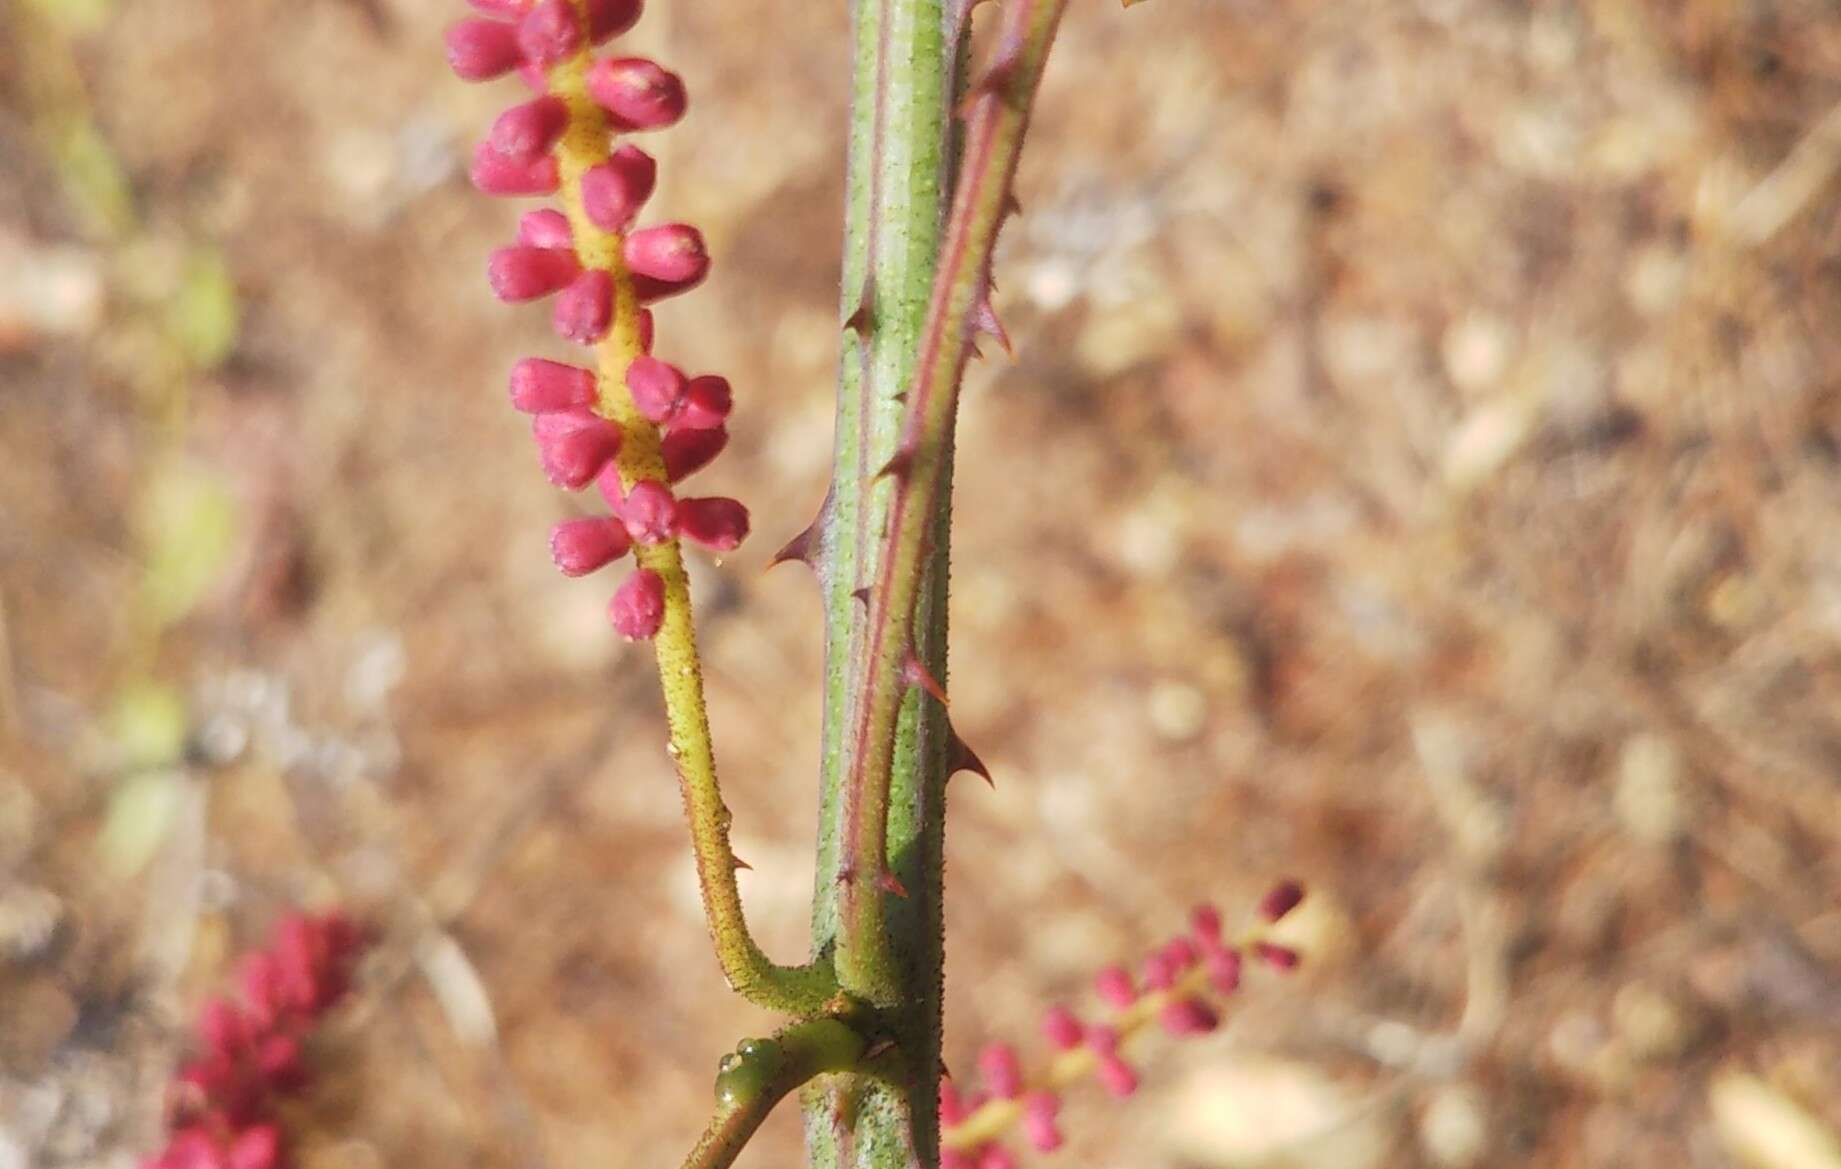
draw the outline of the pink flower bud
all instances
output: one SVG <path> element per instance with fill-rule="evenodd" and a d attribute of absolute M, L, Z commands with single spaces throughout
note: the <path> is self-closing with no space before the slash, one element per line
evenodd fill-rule
<path fill-rule="evenodd" d="M 1025 1137 L 1036 1150 L 1044 1152 L 1054 1151 L 1062 1145 L 1063 1139 L 1057 1123 L 1061 1102 L 1059 1097 L 1051 1092 L 1037 1092 L 1030 1094 L 1025 1104 L 1022 1121 Z"/>
<path fill-rule="evenodd" d="M 940 1169 L 977 1169 L 977 1163 L 972 1154 L 964 1150 L 945 1148 L 939 1150 L 939 1161 Z"/>
<path fill-rule="evenodd" d="M 274 1124 L 260 1124 L 242 1130 L 233 1140 L 224 1161 L 225 1169 L 278 1169 L 281 1164 L 281 1133 Z"/>
<path fill-rule="evenodd" d="M 1017 1169 L 1017 1163 L 1014 1154 L 1001 1144 L 993 1143 L 984 1146 L 979 1152 L 977 1165 L 979 1169 Z"/>
<path fill-rule="evenodd" d="M 572 251 L 515 245 L 496 249 L 490 254 L 487 267 L 488 278 L 495 296 L 502 301 L 513 303 L 529 301 L 561 291 L 578 277 L 580 267 Z"/>
<path fill-rule="evenodd" d="M 1204 949 L 1211 949 L 1219 945 L 1222 935 L 1222 921 L 1219 911 L 1212 905 L 1202 904 L 1195 907 L 1191 912 L 1191 928 L 1194 935 L 1203 945 Z"/>
<path fill-rule="evenodd" d="M 553 561 L 561 572 L 570 577 L 579 577 L 598 570 L 626 553 L 632 544 L 624 523 L 612 517 L 584 517 L 555 524 L 550 537 L 550 548 Z"/>
<path fill-rule="evenodd" d="M 1232 995 L 1238 988 L 1241 980 L 1242 960 L 1239 951 L 1217 948 L 1208 952 L 1204 957 L 1204 968 L 1211 986 L 1221 995 Z"/>
<path fill-rule="evenodd" d="M 605 270 L 591 269 L 582 272 L 557 296 L 553 311 L 553 328 L 561 338 L 583 344 L 593 344 L 605 337 L 610 326 L 613 312 L 614 285 L 611 275 Z"/>
<path fill-rule="evenodd" d="M 476 188 L 490 196 L 529 196 L 554 194 L 559 186 L 559 173 L 555 156 L 546 155 L 532 162 L 522 162 L 508 158 L 494 149 L 490 142 L 483 142 L 475 149 L 470 169 L 470 178 Z"/>
<path fill-rule="evenodd" d="M 631 234 L 623 241 L 623 256 L 632 275 L 635 289 L 641 302 L 648 303 L 688 290 L 702 281 L 709 271 L 709 258 L 700 232 L 689 224 L 673 223 L 645 229 Z"/>
<path fill-rule="evenodd" d="M 938 1116 L 943 1127 L 952 1127 L 962 1122 L 969 1112 L 956 1084 L 948 1077 L 941 1077 L 939 1084 Z"/>
<path fill-rule="evenodd" d="M 675 366 L 648 356 L 640 356 L 630 363 L 624 378 L 635 406 L 644 417 L 656 424 L 665 423 L 675 415 L 683 401 L 688 385 L 685 375 Z"/>
<path fill-rule="evenodd" d="M 495 121 L 489 133 L 488 142 L 501 154 L 515 161 L 529 163 L 547 154 L 554 146 L 566 128 L 568 121 L 568 108 L 561 98 L 546 95 L 507 109 Z"/>
<path fill-rule="evenodd" d="M 629 30 L 639 19 L 643 6 L 642 0 L 589 0 L 589 24 L 591 41 L 597 44 Z"/>
<path fill-rule="evenodd" d="M 643 545 L 663 544 L 673 538 L 677 530 L 677 504 L 668 487 L 654 480 L 640 480 L 627 492 L 618 513 L 633 541 Z"/>
<path fill-rule="evenodd" d="M 515 19 L 522 16 L 529 6 L 530 0 L 469 0 L 471 7 L 487 14 L 511 19 Z"/>
<path fill-rule="evenodd" d="M 673 124 L 683 116 L 687 106 L 687 96 L 681 78 L 650 60 L 630 57 L 602 59 L 589 69 L 586 85 L 591 98 L 606 111 L 615 129 L 625 131 L 658 129 Z"/>
<path fill-rule="evenodd" d="M 449 65 L 461 79 L 471 81 L 484 81 L 503 75 L 519 65 L 523 58 L 514 26 L 501 21 L 486 19 L 465 19 L 449 27 L 445 35 L 446 54 Z"/>
<path fill-rule="evenodd" d="M 1301 958 L 1297 950 L 1264 940 L 1253 943 L 1252 949 L 1255 956 L 1272 968 L 1281 972 L 1293 971 L 1300 964 Z"/>
<path fill-rule="evenodd" d="M 1095 977 L 1095 990 L 1101 999 L 1115 1008 L 1122 1010 L 1130 1007 L 1136 1000 L 1137 994 L 1130 976 L 1122 967 L 1109 966 L 1099 971 Z"/>
<path fill-rule="evenodd" d="M 625 499 L 625 494 L 618 465 L 610 463 L 595 480 L 597 488 L 610 510 L 617 515 Z"/>
<path fill-rule="evenodd" d="M 1198 956 L 1195 946 L 1186 937 L 1177 937 L 1166 943 L 1161 952 L 1165 960 L 1179 972 L 1193 966 L 1197 960 Z"/>
<path fill-rule="evenodd" d="M 524 213 L 518 220 L 517 242 L 526 246 L 549 249 L 569 250 L 573 246 L 572 231 L 565 215 L 556 209 L 542 209 Z"/>
<path fill-rule="evenodd" d="M 509 393 L 514 408 L 522 412 L 535 414 L 593 406 L 597 397 L 597 381 L 594 371 L 546 359 L 526 358 L 514 365 L 509 378 Z"/>
<path fill-rule="evenodd" d="M 533 419 L 532 430 L 539 448 L 540 460 L 546 475 L 553 484 L 576 491 L 593 480 L 616 455 L 620 446 L 621 432 L 616 425 L 585 410 L 577 409 L 540 414 Z"/>
<path fill-rule="evenodd" d="M 1165 1005 L 1159 1013 L 1159 1020 L 1165 1031 L 1173 1037 L 1184 1037 L 1212 1032 L 1219 1024 L 1219 1017 L 1212 1008 L 1194 999 L 1175 999 Z"/>
<path fill-rule="evenodd" d="M 677 529 L 686 538 L 715 551 L 729 551 L 735 549 L 748 535 L 750 528 L 749 512 L 739 501 L 724 497 L 705 497 L 678 501 L 676 517 Z"/>
<path fill-rule="evenodd" d="M 1050 1008 L 1043 1017 L 1042 1032 L 1051 1045 L 1060 1051 L 1072 1050 L 1081 1044 L 1084 1034 L 1084 1027 L 1072 1011 L 1063 1006 L 1057 1005 Z"/>
<path fill-rule="evenodd" d="M 655 322 L 652 312 L 648 309 L 640 309 L 638 317 L 638 331 L 642 352 L 649 354 L 652 352 L 655 334 Z"/>
<path fill-rule="evenodd" d="M 1016 1050 L 1008 1044 L 995 1043 L 985 1046 L 978 1058 L 978 1065 L 985 1087 L 996 1097 L 1002 1099 L 1014 1099 L 1021 1093 L 1023 1081 L 1022 1071 Z"/>
<path fill-rule="evenodd" d="M 174 1169 L 229 1169 L 228 1161 L 209 1131 L 202 1127 L 192 1126 L 175 1132 L 169 1142 L 165 1155 L 166 1162 Z"/>
<path fill-rule="evenodd" d="M 269 1086 L 278 1091 L 293 1091 L 304 1085 L 306 1074 L 300 1041 L 290 1034 L 271 1034 L 262 1040 L 254 1053 L 254 1064 L 259 1075 Z"/>
<path fill-rule="evenodd" d="M 1169 989 L 1176 981 L 1177 970 L 1162 951 L 1151 953 L 1145 958 L 1140 973 L 1143 983 L 1147 990 L 1161 991 Z"/>
<path fill-rule="evenodd" d="M 248 1045 L 253 1025 L 241 1008 L 227 998 L 214 997 L 205 1001 L 200 1010 L 197 1025 L 198 1034 L 206 1053 L 215 1056 L 234 1057 Z"/>
<path fill-rule="evenodd" d="M 573 55 L 582 45 L 582 30 L 570 0 L 535 0 L 517 26 L 517 42 L 524 56 L 533 63 L 547 68 Z"/>
<path fill-rule="evenodd" d="M 1096 1079 L 1107 1092 L 1117 1098 L 1125 1098 L 1134 1094 L 1139 1085 L 1138 1076 L 1132 1067 L 1117 1056 L 1103 1057 L 1095 1070 Z"/>
<path fill-rule="evenodd" d="M 640 569 L 627 579 L 614 594 L 609 607 L 610 622 L 620 635 L 630 640 L 644 640 L 655 636 L 662 625 L 665 608 L 665 584 L 659 574 L 649 569 Z"/>
<path fill-rule="evenodd" d="M 706 430 L 723 425 L 732 409 L 733 397 L 729 381 L 718 375 L 703 375 L 689 381 L 682 405 L 670 422 L 675 429 Z"/>
<path fill-rule="evenodd" d="M 605 161 L 587 170 L 581 180 L 581 195 L 587 216 L 598 226 L 610 232 L 624 231 L 654 190 L 657 173 L 656 162 L 651 156 L 631 145 L 623 145 Z"/>
<path fill-rule="evenodd" d="M 661 442 L 661 451 L 669 482 L 676 483 L 701 469 L 714 459 L 726 446 L 729 436 L 725 427 L 705 430 L 674 430 L 666 434 Z"/>
<path fill-rule="evenodd" d="M 1286 880 L 1275 886 L 1263 897 L 1258 906 L 1258 914 L 1267 921 L 1275 923 L 1290 913 L 1304 899 L 1304 890 L 1301 884 L 1294 880 Z"/>

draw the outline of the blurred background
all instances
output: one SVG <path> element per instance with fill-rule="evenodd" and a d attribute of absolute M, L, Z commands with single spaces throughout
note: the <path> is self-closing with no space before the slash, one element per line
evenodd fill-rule
<path fill-rule="evenodd" d="M 1076 3 L 1054 58 L 997 271 L 1016 357 L 975 366 L 963 417 L 953 602 L 955 718 L 998 777 L 955 784 L 949 847 L 949 1064 L 966 1068 L 986 1038 L 1033 1038 L 1036 1011 L 1175 930 L 1195 899 L 1244 907 L 1278 875 L 1303 877 L 1316 895 L 1290 928 L 1310 959 L 1295 981 L 1259 980 L 1221 1035 L 1156 1054 L 1131 1105 L 1079 1096 L 1061 1166 L 1682 1166 L 1835 1169 L 1841 1156 L 1841 280 L 1841 11 L 1825 0 L 1156 0 L 1130 12 Z M 196 1002 L 287 905 L 346 902 L 387 925 L 385 946 L 301 1127 L 307 1166 L 670 1166 L 701 1127 L 717 1054 L 768 1021 L 724 991 L 703 931 L 648 658 L 605 628 L 606 580 L 565 581 L 547 564 L 546 529 L 579 504 L 546 487 L 501 378 L 518 355 L 563 356 L 540 311 L 494 304 L 481 275 L 515 212 L 468 189 L 462 159 L 516 85 L 465 87 L 443 68 L 439 36 L 458 0 L 4 0 L 0 76 L 0 1167 L 120 1166 L 157 1143 L 158 1100 Z M 701 224 L 718 262 L 708 286 L 660 310 L 661 352 L 736 382 L 735 444 L 703 482 L 752 506 L 758 535 L 724 565 L 695 568 L 719 746 L 755 928 L 779 957 L 804 953 L 818 732 L 818 604 L 798 570 L 760 571 L 823 495 L 830 438 L 847 23 L 844 4 L 658 1 L 627 43 L 684 73 L 692 117 L 648 142 L 663 170 L 652 214 Z M 795 1164 L 790 1109 L 745 1163 Z"/>

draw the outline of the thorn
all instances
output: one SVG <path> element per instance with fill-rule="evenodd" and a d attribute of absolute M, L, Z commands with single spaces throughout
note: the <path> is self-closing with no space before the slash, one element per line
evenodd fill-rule
<path fill-rule="evenodd" d="M 1006 216 L 1019 216 L 1024 212 L 1021 204 L 1013 189 L 1006 195 L 1003 211 Z"/>
<path fill-rule="evenodd" d="M 969 87 L 957 111 L 961 117 L 967 116 L 978 101 L 988 96 L 1004 100 L 1021 63 L 1024 43 L 1020 37 L 1011 34 L 1006 36 L 988 68 Z"/>
<path fill-rule="evenodd" d="M 909 899 L 909 893 L 903 884 L 892 872 L 884 870 L 878 879 L 878 887 L 884 892 L 903 899 Z"/>
<path fill-rule="evenodd" d="M 862 604 L 866 610 L 869 606 L 871 593 L 870 587 L 865 586 L 854 590 L 850 594 L 852 598 Z"/>
<path fill-rule="evenodd" d="M 753 871 L 753 866 L 737 855 L 731 854 L 730 861 L 733 869 L 740 870 Z"/>
<path fill-rule="evenodd" d="M 869 1044 L 862 1053 L 861 1060 L 866 1061 L 872 1060 L 894 1049 L 896 1045 L 894 1039 L 887 1037 L 883 1037 Z"/>
<path fill-rule="evenodd" d="M 889 476 L 905 481 L 911 470 L 916 454 L 915 447 L 905 439 L 893 455 L 873 477 L 875 481 Z"/>
<path fill-rule="evenodd" d="M 843 328 L 856 332 L 860 336 L 866 336 L 873 326 L 874 306 L 874 290 L 873 277 L 866 275 L 855 307 L 843 323 Z"/>
<path fill-rule="evenodd" d="M 835 879 L 837 884 L 841 886 L 846 886 L 852 884 L 855 880 L 855 867 L 847 866 L 839 870 Z"/>
<path fill-rule="evenodd" d="M 902 671 L 903 680 L 910 686 L 916 686 L 924 690 L 945 706 L 951 705 L 945 689 L 921 660 L 910 652 L 903 664 Z"/>
<path fill-rule="evenodd" d="M 823 526 L 830 513 L 833 501 L 833 490 L 828 490 L 815 518 L 771 557 L 766 567 L 770 569 L 788 561 L 802 562 L 814 571 L 822 573 L 820 562 L 823 552 Z"/>
<path fill-rule="evenodd" d="M 1008 357 L 1014 359 L 1014 351 L 1006 330 L 997 315 L 987 293 L 977 304 L 974 310 L 974 324 L 977 331 L 993 337 L 1002 348 Z"/>
<path fill-rule="evenodd" d="M 949 726 L 948 761 L 948 776 L 963 771 L 975 774 L 983 778 L 988 785 L 995 789 L 994 780 L 988 767 L 981 758 L 958 733 L 956 729 Z"/>

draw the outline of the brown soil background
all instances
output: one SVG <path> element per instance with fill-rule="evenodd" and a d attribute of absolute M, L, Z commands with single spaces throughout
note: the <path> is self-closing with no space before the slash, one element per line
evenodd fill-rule
<path fill-rule="evenodd" d="M 1307 974 L 1257 983 L 1222 1035 L 1156 1053 L 1129 1107 L 1083 1095 L 1056 1165 L 1835 1166 L 1841 1087 L 1841 227 L 1841 16 L 1816 0 L 1157 0 L 1131 11 L 1078 3 L 1052 64 L 998 273 L 1016 357 L 975 367 L 962 426 L 951 679 L 957 720 L 998 778 L 954 785 L 949 871 L 949 1063 L 965 1068 L 984 1038 L 1029 1035 L 1037 1009 L 1175 929 L 1192 899 L 1243 906 L 1280 873 L 1308 880 Z M 513 87 L 463 87 L 443 71 L 437 37 L 459 6 L 426 0 L 123 0 L 76 33 L 8 0 L 0 68 L 0 1166 L 124 1165 L 144 1149 L 190 1007 L 287 904 L 345 900 L 388 926 L 358 1011 L 327 1042 L 317 1103 L 299 1118 L 308 1166 L 670 1166 L 701 1126 L 716 1056 L 767 1020 L 725 993 L 702 933 L 646 655 L 616 643 L 600 618 L 607 580 L 564 581 L 545 562 L 544 531 L 575 505 L 544 485 L 500 378 L 519 354 L 559 352 L 540 313 L 493 304 L 480 269 L 515 212 L 466 188 L 463 154 Z M 652 214 L 700 223 L 718 260 L 709 285 L 661 312 L 662 351 L 738 384 L 734 446 L 703 481 L 752 505 L 758 536 L 722 566 L 696 569 L 717 731 L 753 920 L 776 955 L 801 953 L 814 818 L 818 609 L 797 570 L 759 571 L 822 496 L 830 436 L 846 23 L 843 4 L 657 2 L 630 42 L 686 75 L 693 116 L 653 142 L 664 174 Z M 154 634 L 137 618 L 147 483 L 176 456 L 230 491 L 232 550 L 201 604 Z M 147 866 L 124 878 L 98 843 L 148 774 L 108 715 L 137 679 L 182 693 L 190 751 L 154 769 L 172 803 Z M 192 248 L 221 249 L 241 322 L 222 360 L 164 378 L 161 332 Z M 80 212 L 49 144 L 82 94 L 133 195 L 133 227 L 102 233 Z M 745 1164 L 794 1164 L 796 1127 L 780 1116 Z M 67 43 L 80 87 L 46 82 Z"/>

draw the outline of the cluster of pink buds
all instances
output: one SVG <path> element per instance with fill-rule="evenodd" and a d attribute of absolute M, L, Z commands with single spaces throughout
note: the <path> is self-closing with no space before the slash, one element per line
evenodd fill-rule
<path fill-rule="evenodd" d="M 197 1054 L 181 1067 L 170 1087 L 167 1108 L 170 1137 L 164 1150 L 142 1162 L 142 1169 L 280 1169 L 287 1164 L 285 1140 L 277 1119 L 279 1102 L 301 1091 L 307 1080 L 302 1041 L 350 988 L 353 969 L 366 942 L 363 931 L 343 915 L 330 913 L 318 916 L 291 914 L 279 923 L 268 947 L 245 955 L 236 969 L 241 995 L 212 997 L 202 1006 L 197 1023 Z"/>
<path fill-rule="evenodd" d="M 633 144 L 611 145 L 616 134 L 665 128 L 684 116 L 687 95 L 680 77 L 640 57 L 591 57 L 587 50 L 629 29 L 640 16 L 643 0 L 470 0 L 481 16 L 456 22 L 447 32 L 448 62 L 463 80 L 482 81 L 517 72 L 538 96 L 505 110 L 472 156 L 471 177 L 480 191 L 501 196 L 560 195 L 568 214 L 549 208 L 522 215 L 515 244 L 493 251 L 486 269 L 494 295 L 510 304 L 552 297 L 554 331 L 566 341 L 600 348 L 600 372 L 563 362 L 527 357 L 511 370 L 510 395 L 514 407 L 530 415 L 542 467 L 554 485 L 573 491 L 596 483 L 611 514 L 564 521 L 551 532 L 552 559 L 570 577 L 591 573 L 634 551 L 641 566 L 615 593 L 608 610 L 615 629 L 630 640 L 653 637 L 665 618 L 666 582 L 648 563 L 644 550 L 686 538 L 717 551 L 732 550 L 749 534 L 748 512 L 730 498 L 676 498 L 672 486 L 709 463 L 726 446 L 731 387 L 720 375 L 688 376 L 678 367 L 653 357 L 653 317 L 647 305 L 697 286 L 708 273 L 709 257 L 698 229 L 678 222 L 634 230 L 632 224 L 656 186 L 655 160 Z M 622 447 L 637 442 L 658 452 L 649 475 L 620 469 Z"/>
<path fill-rule="evenodd" d="M 1051 1007 L 1042 1018 L 1041 1033 L 1054 1053 L 1034 1076 L 1026 1073 L 1015 1047 L 1000 1042 L 986 1046 L 978 1057 L 978 1089 L 965 1093 L 951 1078 L 942 1079 L 940 1097 L 941 1169 L 1015 1169 L 1016 1155 L 1001 1139 L 1013 1125 L 1021 1128 L 1026 1144 L 1039 1151 L 1053 1151 L 1064 1143 L 1059 1121 L 1065 1089 L 1090 1074 L 1112 1097 L 1128 1097 L 1137 1090 L 1140 1077 L 1125 1055 L 1126 1040 L 1155 1022 L 1172 1038 L 1208 1034 L 1219 1026 L 1221 1001 L 1238 991 L 1248 959 L 1285 973 L 1298 967 L 1299 953 L 1266 937 L 1266 931 L 1303 901 L 1303 888 L 1288 880 L 1272 888 L 1259 904 L 1256 922 L 1234 938 L 1224 935 L 1221 915 L 1213 906 L 1201 905 L 1192 912 L 1189 931 L 1149 951 L 1135 976 L 1123 966 L 1108 966 L 1095 975 L 1094 986 L 1103 1017 L 1089 1022 L 1061 1004 Z"/>

